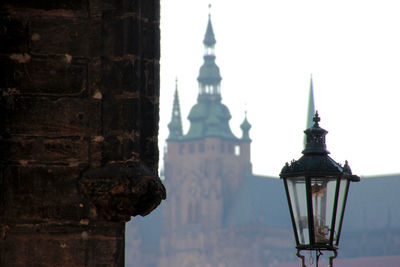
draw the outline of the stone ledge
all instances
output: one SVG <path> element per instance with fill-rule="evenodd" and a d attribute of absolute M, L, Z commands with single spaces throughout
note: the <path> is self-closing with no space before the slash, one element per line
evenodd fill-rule
<path fill-rule="evenodd" d="M 102 167 L 90 169 L 83 173 L 79 182 L 79 187 L 81 192 L 96 208 L 96 215 L 110 221 L 129 221 L 132 216 L 140 215 L 144 216 L 148 214 L 157 207 L 166 196 L 165 188 L 158 176 L 158 174 L 152 171 L 144 165 L 139 163 L 125 164 L 108 164 Z"/>

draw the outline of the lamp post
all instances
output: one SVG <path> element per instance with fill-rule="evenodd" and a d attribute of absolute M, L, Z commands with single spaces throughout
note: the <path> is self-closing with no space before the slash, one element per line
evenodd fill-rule
<path fill-rule="evenodd" d="M 337 255 L 339 240 L 345 208 L 350 182 L 356 182 L 361 181 L 359 177 L 352 174 L 351 170 L 347 162 L 342 166 L 328 156 L 329 152 L 326 148 L 325 137 L 327 131 L 319 127 L 320 118 L 317 111 L 313 119 L 314 125 L 310 128 L 304 131 L 306 135 L 307 141 L 305 149 L 302 151 L 303 155 L 299 160 L 288 163 L 283 167 L 280 176 L 284 183 L 286 193 L 295 237 L 297 252 L 297 256 L 302 259 L 302 266 L 305 267 L 304 256 L 300 254 L 300 250 L 305 250 L 316 251 L 316 266 L 318 266 L 319 257 L 323 251 L 332 251 L 334 255 L 329 260 L 330 267 L 333 267 L 333 260 Z"/>

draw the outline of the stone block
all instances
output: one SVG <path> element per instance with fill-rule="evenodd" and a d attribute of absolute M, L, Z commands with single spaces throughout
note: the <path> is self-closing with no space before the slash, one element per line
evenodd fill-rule
<path fill-rule="evenodd" d="M 2 44 L 0 47 L 0 54 L 7 53 L 24 53 L 28 52 L 29 37 L 27 28 L 26 23 L 18 19 L 11 16 L 7 16 L 3 15 L 4 16 L 0 16 L 0 43 Z M 3 66 L 3 64 L 0 65 Z"/>
<path fill-rule="evenodd" d="M 10 139 L 0 139 L 0 149 L 2 152 L 0 160 L 16 164 L 52 164 L 68 166 L 76 166 L 81 165 L 86 167 L 89 163 L 89 138 L 73 137 L 75 138 L 55 138 L 31 137 L 15 137 Z"/>
<path fill-rule="evenodd" d="M 61 9 L 68 10 L 75 10 L 75 11 L 79 10 L 86 9 L 87 5 L 87 1 L 85 0 L 58 1 L 51 1 L 51 2 L 44 0 L 38 0 L 34 1 L 26 0 L 3 0 L 2 3 L 4 6 L 8 6 L 23 7 L 29 9 L 29 8 L 43 10 L 57 10 Z"/>
<path fill-rule="evenodd" d="M 135 58 L 134 56 L 127 55 L 122 58 L 114 58 L 114 60 L 106 58 L 102 58 L 101 62 L 102 80 L 102 90 L 105 98 L 109 97 L 124 98 L 139 98 L 139 92 L 145 89 L 145 81 L 141 79 L 143 72 L 143 67 L 142 62 L 139 58 Z"/>
<path fill-rule="evenodd" d="M 8 222 L 16 222 L 21 220 L 34 221 L 40 222 L 44 220 L 52 220 L 56 219 L 81 221 L 80 220 L 89 216 L 88 206 L 82 197 L 78 195 L 77 181 L 81 172 L 86 168 L 84 167 L 56 166 L 30 166 L 9 166 L 2 169 L 2 179 L 4 183 L 8 185 L 7 191 L 2 187 L 3 192 L 8 200 L 7 206 L 3 207 L 3 217 L 8 218 Z"/>
<path fill-rule="evenodd" d="M 16 87 L 18 93 L 23 95 L 46 96 L 54 96 L 58 97 L 65 96 L 84 96 L 88 94 L 87 90 L 88 86 L 88 60 L 80 58 L 74 58 L 70 55 L 44 56 L 32 56 L 28 54 L 11 54 L 8 58 L 2 57 L 0 61 L 14 70 L 13 76 L 7 75 L 9 81 L 3 85 L 7 88 Z"/>
<path fill-rule="evenodd" d="M 100 56 L 101 46 L 101 28 L 99 23 L 95 19 L 94 21 L 87 18 L 77 20 L 76 17 L 66 17 L 62 18 L 56 17 L 33 17 L 29 19 L 28 27 L 29 29 L 29 42 L 31 53 L 40 54 L 67 54 L 73 57 L 77 57 Z"/>
<path fill-rule="evenodd" d="M 62 98 L 54 100 L 43 97 L 39 98 L 35 97 L 26 97 L 18 96 L 13 99 L 12 107 L 8 109 L 7 120 L 7 132 L 12 135 L 35 136 L 53 137 L 62 136 L 76 136 L 101 135 L 101 103 L 97 100 L 74 98 Z"/>

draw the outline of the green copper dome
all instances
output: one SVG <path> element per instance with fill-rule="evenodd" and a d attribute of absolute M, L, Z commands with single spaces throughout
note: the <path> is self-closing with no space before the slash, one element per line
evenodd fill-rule
<path fill-rule="evenodd" d="M 218 66 L 216 65 L 215 60 L 216 57 L 213 55 L 205 55 L 204 58 L 204 62 L 200 69 L 199 73 L 199 77 L 197 79 L 199 83 L 210 85 L 218 85 L 221 81 L 222 79 L 220 75 L 220 71 Z"/>
<path fill-rule="evenodd" d="M 188 118 L 190 122 L 190 128 L 188 132 L 184 137 L 184 139 L 200 139 L 208 137 L 216 137 L 233 140 L 237 140 L 230 128 L 229 123 L 231 116 L 228 108 L 217 99 L 213 100 L 207 99 L 200 99 L 198 103 L 193 106 L 189 114 Z"/>
<path fill-rule="evenodd" d="M 192 108 L 189 114 L 188 118 L 190 121 L 194 120 L 203 119 L 207 117 L 207 107 L 205 103 L 204 102 L 200 102 L 200 103 L 195 104 Z"/>

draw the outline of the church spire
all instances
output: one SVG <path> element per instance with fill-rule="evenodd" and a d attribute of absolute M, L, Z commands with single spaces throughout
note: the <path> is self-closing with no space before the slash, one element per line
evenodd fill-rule
<path fill-rule="evenodd" d="M 214 47 L 216 43 L 216 39 L 215 38 L 213 29 L 211 21 L 211 14 L 209 14 L 208 22 L 205 35 L 204 38 L 203 43 L 205 47 L 213 48 Z"/>
<path fill-rule="evenodd" d="M 220 83 L 222 79 L 220 75 L 219 67 L 216 65 L 215 60 L 216 58 L 214 49 L 216 42 L 212 25 L 211 19 L 211 15 L 209 14 L 208 22 L 203 42 L 204 46 L 204 57 L 203 55 L 204 62 L 200 69 L 198 78 L 197 79 L 199 83 L 199 100 L 204 99 L 214 100 L 221 101 L 220 90 Z"/>
<path fill-rule="evenodd" d="M 178 83 L 176 78 L 175 91 L 173 105 L 172 115 L 171 122 L 168 124 L 169 132 L 168 140 L 177 140 L 181 138 L 183 134 L 182 128 L 182 124 L 180 108 L 178 92 Z"/>
<path fill-rule="evenodd" d="M 307 119 L 306 125 L 306 129 L 311 128 L 313 125 L 313 120 L 315 112 L 314 96 L 313 89 L 313 82 L 312 75 L 311 73 L 310 80 L 310 85 L 308 102 Z M 304 147 L 306 144 L 306 134 L 304 137 Z"/>

